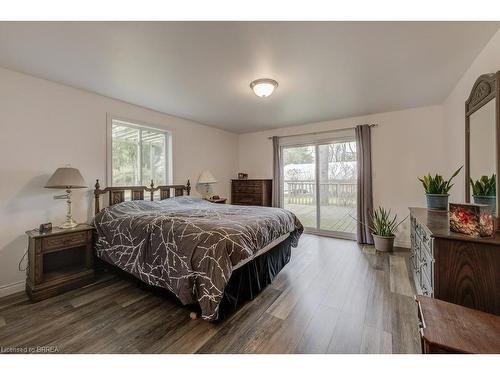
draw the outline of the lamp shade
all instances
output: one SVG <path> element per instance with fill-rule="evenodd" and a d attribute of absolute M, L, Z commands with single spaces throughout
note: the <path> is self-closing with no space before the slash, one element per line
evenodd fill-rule
<path fill-rule="evenodd" d="M 44 188 L 66 189 L 81 188 L 85 188 L 87 187 L 83 178 L 81 174 L 78 169 L 70 167 L 62 167 L 57 169 L 47 182 Z"/>
<path fill-rule="evenodd" d="M 202 172 L 198 180 L 198 183 L 201 184 L 205 184 L 216 183 L 217 181 L 210 171 L 206 170 Z"/>

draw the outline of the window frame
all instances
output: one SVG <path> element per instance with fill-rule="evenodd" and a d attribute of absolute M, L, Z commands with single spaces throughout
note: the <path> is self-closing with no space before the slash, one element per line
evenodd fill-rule
<path fill-rule="evenodd" d="M 161 126 L 149 124 L 144 122 L 125 118 L 118 116 L 107 114 L 106 137 L 106 170 L 107 186 L 113 187 L 113 167 L 112 163 L 113 157 L 112 153 L 113 141 L 112 131 L 113 127 L 113 122 L 120 122 L 127 126 L 140 130 L 139 137 L 140 158 L 142 158 L 142 130 L 148 130 L 164 134 L 165 136 L 165 173 L 166 179 L 165 184 L 167 185 L 171 184 L 173 174 L 172 151 L 172 131 Z M 139 173 L 142 181 L 142 161 L 139 165 Z M 145 184 L 143 180 L 141 186 L 149 186 L 149 182 Z M 160 183 L 154 180 L 155 186 L 161 185 Z M 119 185 L 122 186 L 135 186 L 133 185 Z"/>

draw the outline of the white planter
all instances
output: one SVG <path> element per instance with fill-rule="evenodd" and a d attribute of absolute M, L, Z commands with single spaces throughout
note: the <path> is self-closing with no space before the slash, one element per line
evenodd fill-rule
<path fill-rule="evenodd" d="M 394 244 L 395 236 L 389 236 L 389 237 L 372 234 L 372 235 L 374 239 L 375 248 L 377 251 L 386 252 L 392 252 L 394 247 Z"/>

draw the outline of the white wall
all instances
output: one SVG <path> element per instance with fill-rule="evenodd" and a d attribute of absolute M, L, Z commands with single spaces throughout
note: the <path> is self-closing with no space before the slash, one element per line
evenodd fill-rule
<path fill-rule="evenodd" d="M 465 164 L 465 104 L 474 83 L 479 76 L 483 74 L 496 72 L 500 70 L 500 29 L 490 40 L 459 81 L 443 104 L 444 112 L 445 127 L 448 139 L 445 156 L 449 165 Z M 454 200 L 462 202 L 465 198 L 465 183 L 462 178 L 455 186 L 450 197 Z"/>
<path fill-rule="evenodd" d="M 214 191 L 222 196 L 229 197 L 229 179 L 235 177 L 238 136 L 234 134 L 77 89 L 0 68 L 0 261 L 0 296 L 24 288 L 25 273 L 18 271 L 18 264 L 27 246 L 25 231 L 36 227 L 41 223 L 50 221 L 57 224 L 63 221 L 65 214 L 65 201 L 53 201 L 52 196 L 59 191 L 42 188 L 55 169 L 68 163 L 80 169 L 90 189 L 74 190 L 73 209 L 75 219 L 82 223 L 92 218 L 92 189 L 96 178 L 100 179 L 102 187 L 106 185 L 106 113 L 151 124 L 159 128 L 171 130 L 173 139 L 173 182 L 183 184 L 190 178 L 193 188 L 202 169 L 209 169 L 220 181 Z"/>
<path fill-rule="evenodd" d="M 273 135 L 280 136 L 343 128 L 367 123 L 380 125 L 372 130 L 372 161 L 374 206 L 381 205 L 390 208 L 402 218 L 408 215 L 408 206 L 425 206 L 425 196 L 417 177 L 429 172 L 450 174 L 443 152 L 446 141 L 444 126 L 442 106 L 426 107 L 345 119 L 284 128 L 240 135 L 239 144 L 238 171 L 248 173 L 250 178 L 272 178 L 272 141 L 267 138 Z M 407 221 L 397 234 L 397 245 L 409 247 L 409 229 Z"/>

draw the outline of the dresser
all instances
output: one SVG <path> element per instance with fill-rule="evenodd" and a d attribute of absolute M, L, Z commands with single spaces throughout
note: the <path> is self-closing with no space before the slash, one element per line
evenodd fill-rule
<path fill-rule="evenodd" d="M 423 295 L 494 314 L 500 315 L 500 236 L 497 232 L 492 238 L 475 238 L 450 232 L 448 212 L 431 211 L 424 208 L 410 208 L 411 246 L 410 263 L 417 292 Z"/>
<path fill-rule="evenodd" d="M 231 181 L 231 203 L 237 205 L 272 206 L 272 179 L 235 179 Z"/>

